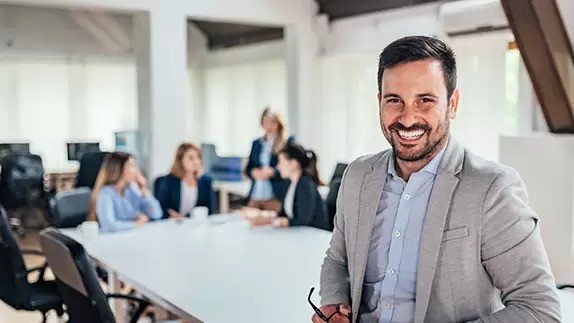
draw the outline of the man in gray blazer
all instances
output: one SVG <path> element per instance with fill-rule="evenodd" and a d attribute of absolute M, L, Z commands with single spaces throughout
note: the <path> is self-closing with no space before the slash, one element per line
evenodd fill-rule
<path fill-rule="evenodd" d="M 358 159 L 349 166 L 343 179 L 338 198 L 334 232 L 321 271 L 322 316 L 331 318 L 329 322 L 423 323 L 470 322 L 499 323 L 560 322 L 560 307 L 553 277 L 539 233 L 537 215 L 528 207 L 525 186 L 515 170 L 477 157 L 459 145 L 449 134 L 450 123 L 456 115 L 460 94 L 456 86 L 456 64 L 453 51 L 445 43 L 433 38 L 417 36 L 399 39 L 385 48 L 380 57 L 378 79 L 381 129 L 393 149 Z M 324 322 L 320 315 L 315 315 L 312 322 Z"/>

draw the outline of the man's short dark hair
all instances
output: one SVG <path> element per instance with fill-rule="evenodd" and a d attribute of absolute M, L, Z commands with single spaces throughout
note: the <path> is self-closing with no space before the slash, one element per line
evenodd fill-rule
<path fill-rule="evenodd" d="M 378 82 L 379 92 L 382 92 L 382 79 L 384 70 L 404 63 L 413 62 L 428 59 L 435 59 L 441 62 L 449 99 L 456 88 L 457 79 L 456 72 L 456 65 L 455 54 L 451 47 L 439 39 L 425 36 L 409 36 L 394 41 L 385 48 L 380 55 L 379 59 Z"/>

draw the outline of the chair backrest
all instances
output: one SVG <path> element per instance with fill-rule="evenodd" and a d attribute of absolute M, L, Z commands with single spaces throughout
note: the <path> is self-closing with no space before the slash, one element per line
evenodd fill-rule
<path fill-rule="evenodd" d="M 203 143 L 205 144 L 201 144 L 202 159 L 203 163 L 203 168 L 205 172 L 206 173 L 210 174 L 212 170 L 213 165 L 215 164 L 218 158 L 216 151 L 216 146 L 213 144 L 209 144 Z"/>
<path fill-rule="evenodd" d="M 76 187 L 87 187 L 91 189 L 94 187 L 97 176 L 105 158 L 109 152 L 91 152 L 89 153 L 85 153 L 80 161 L 80 165 L 76 179 Z"/>
<path fill-rule="evenodd" d="M 42 159 L 39 155 L 27 154 L 12 154 L 3 158 L 0 162 L 0 203 L 9 208 L 13 208 L 25 205 L 28 201 L 37 200 L 44 195 L 44 169 Z"/>
<path fill-rule="evenodd" d="M 27 277 L 27 271 L 22 256 L 22 254 L 17 242 L 12 233 L 7 215 L 3 207 L 0 206 L 0 299 L 9 305 L 16 309 L 24 309 L 28 308 L 29 284 Z"/>
<path fill-rule="evenodd" d="M 343 176 L 348 164 L 344 163 L 338 163 L 335 168 L 334 172 L 331 178 L 330 182 L 334 182 L 333 181 L 338 179 L 342 179 Z"/>
<path fill-rule="evenodd" d="M 94 266 L 90 260 L 83 246 L 76 241 L 52 228 L 48 228 L 40 233 L 40 243 L 49 265 L 56 278 L 71 323 L 108 323 L 116 322 L 108 303 L 107 298 L 100 285 Z"/>
<path fill-rule="evenodd" d="M 334 219 L 336 212 L 336 203 L 342 179 L 336 179 L 329 184 L 329 191 L 326 200 L 327 212 L 328 228 L 332 231 L 334 227 Z"/>
<path fill-rule="evenodd" d="M 51 198 L 49 203 L 50 209 L 50 216 L 48 219 L 51 225 L 58 228 L 70 228 L 75 227 L 85 221 L 89 213 L 90 200 L 91 194 L 91 189 L 86 187 L 80 187 L 72 190 L 58 193 Z"/>

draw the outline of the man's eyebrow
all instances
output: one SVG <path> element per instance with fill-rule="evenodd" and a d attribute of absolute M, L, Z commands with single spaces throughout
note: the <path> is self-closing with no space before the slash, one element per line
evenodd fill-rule
<path fill-rule="evenodd" d="M 399 95 L 395 93 L 387 93 L 383 95 L 383 98 L 393 97 L 400 98 L 400 95 Z"/>
<path fill-rule="evenodd" d="M 417 94 L 418 99 L 419 98 L 424 97 L 432 97 L 438 99 L 438 96 L 432 93 L 428 92 L 426 93 Z"/>

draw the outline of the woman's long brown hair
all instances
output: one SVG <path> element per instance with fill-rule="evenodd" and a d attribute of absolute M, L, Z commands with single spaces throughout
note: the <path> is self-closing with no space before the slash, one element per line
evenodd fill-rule
<path fill-rule="evenodd" d="M 263 112 L 260 118 L 260 125 L 263 125 L 263 121 L 265 117 L 268 117 L 278 124 L 278 129 L 276 134 L 275 141 L 273 147 L 273 154 L 277 154 L 284 148 L 286 141 L 285 135 L 286 129 L 285 123 L 284 123 L 280 114 L 274 111 L 268 106 Z"/>
<path fill-rule="evenodd" d="M 170 174 L 181 179 L 185 178 L 185 171 L 183 167 L 183 158 L 187 151 L 194 150 L 198 155 L 201 161 L 202 157 L 201 149 L 197 146 L 191 143 L 182 143 L 178 148 L 175 155 L 170 172 Z M 199 170 L 194 174 L 197 179 L 199 176 Z"/>
<path fill-rule="evenodd" d="M 107 185 L 115 185 L 122 177 L 125 165 L 133 156 L 131 154 L 123 152 L 112 152 L 106 156 L 100 169 L 91 195 L 90 204 L 90 211 L 88 217 L 88 221 L 97 221 L 96 206 L 98 196 L 102 188 Z"/>

